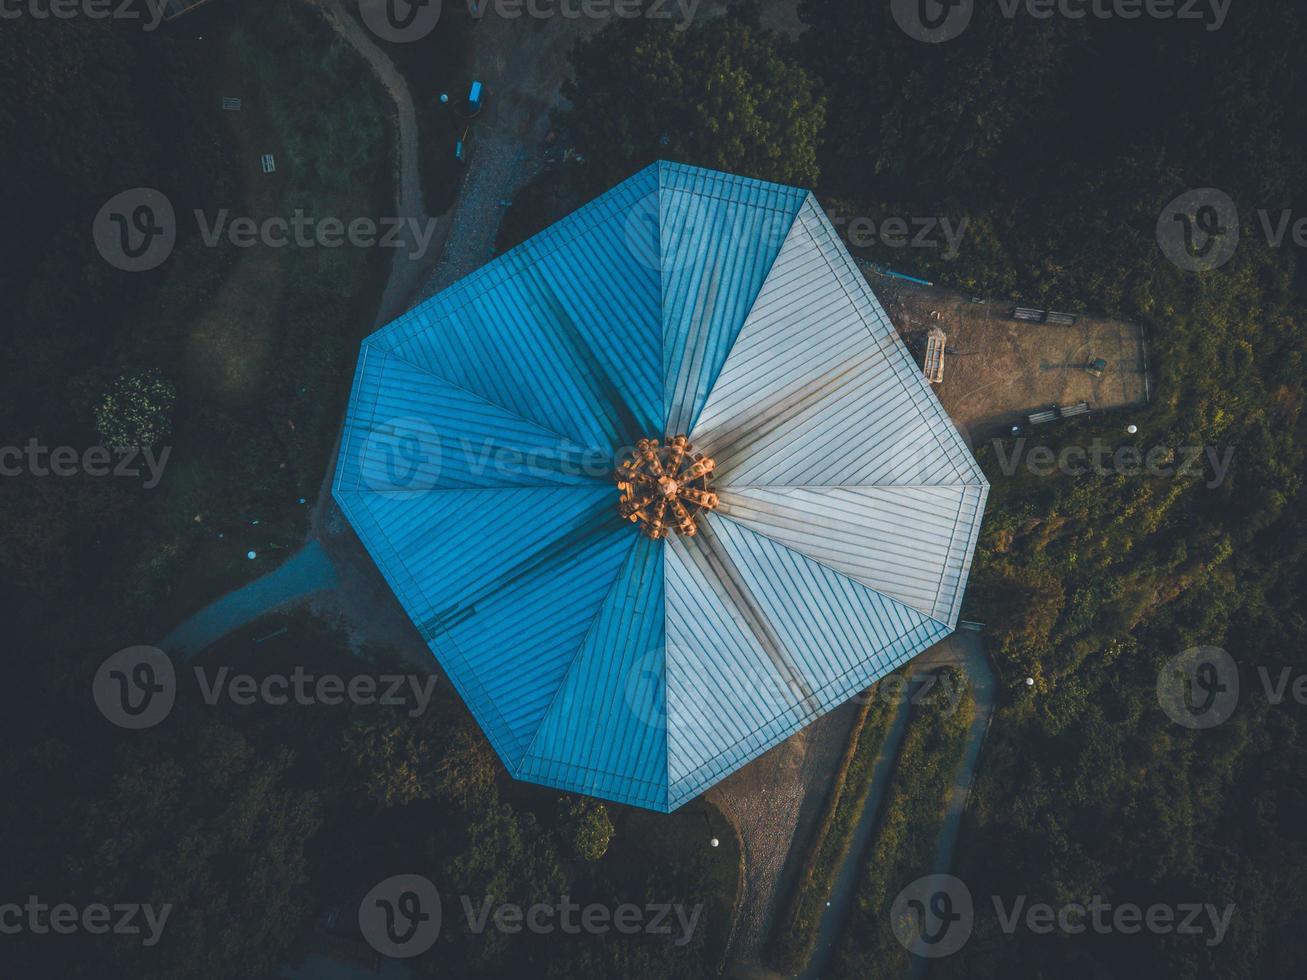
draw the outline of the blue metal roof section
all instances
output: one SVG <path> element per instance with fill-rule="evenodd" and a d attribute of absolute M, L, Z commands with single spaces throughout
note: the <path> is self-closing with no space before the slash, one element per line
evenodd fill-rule
<path fill-rule="evenodd" d="M 342 509 L 514 777 L 661 811 L 673 810 L 943 637 L 955 627 L 988 489 L 978 467 L 810 192 L 676 164 L 652 165 L 366 339 L 356 373 L 332 491 Z M 653 541 L 616 513 L 615 461 L 638 439 L 681 433 L 717 461 L 718 510 L 700 515 L 698 535 Z"/>

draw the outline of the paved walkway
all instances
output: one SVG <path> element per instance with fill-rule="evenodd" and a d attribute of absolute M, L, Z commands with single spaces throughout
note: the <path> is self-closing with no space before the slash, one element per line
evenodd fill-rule
<path fill-rule="evenodd" d="M 976 710 L 948 804 L 932 873 L 948 873 L 953 866 L 963 815 L 982 746 L 996 702 L 998 682 L 984 653 L 980 633 L 962 628 L 912 661 L 914 677 L 950 663 L 963 668 L 972 686 Z M 848 853 L 837 872 L 827 907 L 819 924 L 817 944 L 807 967 L 799 976 L 803 980 L 817 980 L 826 973 L 851 907 L 858 874 L 872 839 L 876 821 L 906 727 L 910 698 L 899 699 L 885 741 L 874 765 L 871 783 Z M 920 977 L 926 965 L 924 959 L 914 958 L 910 976 Z"/>
<path fill-rule="evenodd" d="M 827 904 L 818 925 L 818 938 L 808 965 L 798 976 L 802 980 L 818 980 L 828 969 L 837 943 L 848 919 L 862 861 L 872 840 L 880 805 L 891 777 L 910 713 L 910 695 L 897 699 L 894 714 L 874 764 L 866 801 L 855 828 L 846 857 L 837 872 Z"/>
<path fill-rule="evenodd" d="M 176 659 L 186 660 L 236 629 L 278 608 L 323 590 L 334 588 L 337 583 L 336 571 L 322 546 L 316 541 L 312 541 L 272 572 L 222 597 L 188 619 L 156 644 Z"/>

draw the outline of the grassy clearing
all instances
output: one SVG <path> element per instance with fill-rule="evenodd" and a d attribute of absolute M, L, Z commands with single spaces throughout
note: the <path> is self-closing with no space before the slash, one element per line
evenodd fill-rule
<path fill-rule="evenodd" d="M 860 873 L 850 917 L 834 955 L 833 977 L 904 976 L 909 966 L 909 954 L 891 932 L 888 909 L 899 891 L 916 878 L 931 873 L 947 803 L 975 711 L 974 698 L 962 672 L 952 666 L 944 668 L 950 683 L 937 685 L 918 704 L 914 704 L 877 826 L 876 835 Z"/>

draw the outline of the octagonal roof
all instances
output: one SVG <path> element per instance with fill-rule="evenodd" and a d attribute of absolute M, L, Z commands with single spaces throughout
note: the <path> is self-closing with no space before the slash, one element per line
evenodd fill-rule
<path fill-rule="evenodd" d="M 657 810 L 672 810 L 943 637 L 955 627 L 988 488 L 982 473 L 814 198 L 808 191 L 681 165 L 657 162 L 366 339 L 355 376 L 333 489 L 335 498 L 514 777 Z M 679 433 L 716 461 L 718 507 L 698 515 L 698 534 L 651 540 L 618 513 L 613 467 L 638 439 Z"/>

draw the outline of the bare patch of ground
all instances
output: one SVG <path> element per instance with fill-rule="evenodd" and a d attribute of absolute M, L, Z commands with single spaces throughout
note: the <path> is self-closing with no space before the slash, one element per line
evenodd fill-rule
<path fill-rule="evenodd" d="M 187 341 L 187 367 L 196 381 L 223 397 L 237 402 L 257 389 L 265 373 L 284 281 L 283 254 L 276 250 L 262 247 L 243 250 L 220 290 L 192 325 Z M 240 164 L 240 184 L 245 195 L 228 220 L 246 216 L 260 222 L 274 215 L 284 177 L 283 173 L 263 174 L 260 159 L 263 152 L 276 154 L 281 148 L 260 101 L 240 81 L 245 71 L 234 58 L 225 67 L 231 82 L 225 83 L 227 93 L 243 99 L 241 112 L 222 112 Z M 218 214 L 207 214 L 206 221 L 216 222 Z M 188 220 L 189 216 L 179 215 L 179 220 Z"/>
<path fill-rule="evenodd" d="M 992 301 L 974 302 L 966 296 L 937 287 L 927 287 L 873 274 L 869 280 L 894 324 L 921 361 L 920 345 L 931 326 L 945 330 L 948 348 L 957 350 L 945 355 L 943 382 L 933 387 L 949 415 L 972 439 L 983 439 L 1024 423 L 1026 414 L 1055 406 L 1087 402 L 1093 411 L 1147 403 L 1144 343 L 1141 328 L 1133 324 L 1080 314 L 1072 326 L 1017 321 L 1011 315 L 1014 304 Z M 1108 362 L 1101 378 L 1084 369 L 1096 357 Z"/>

